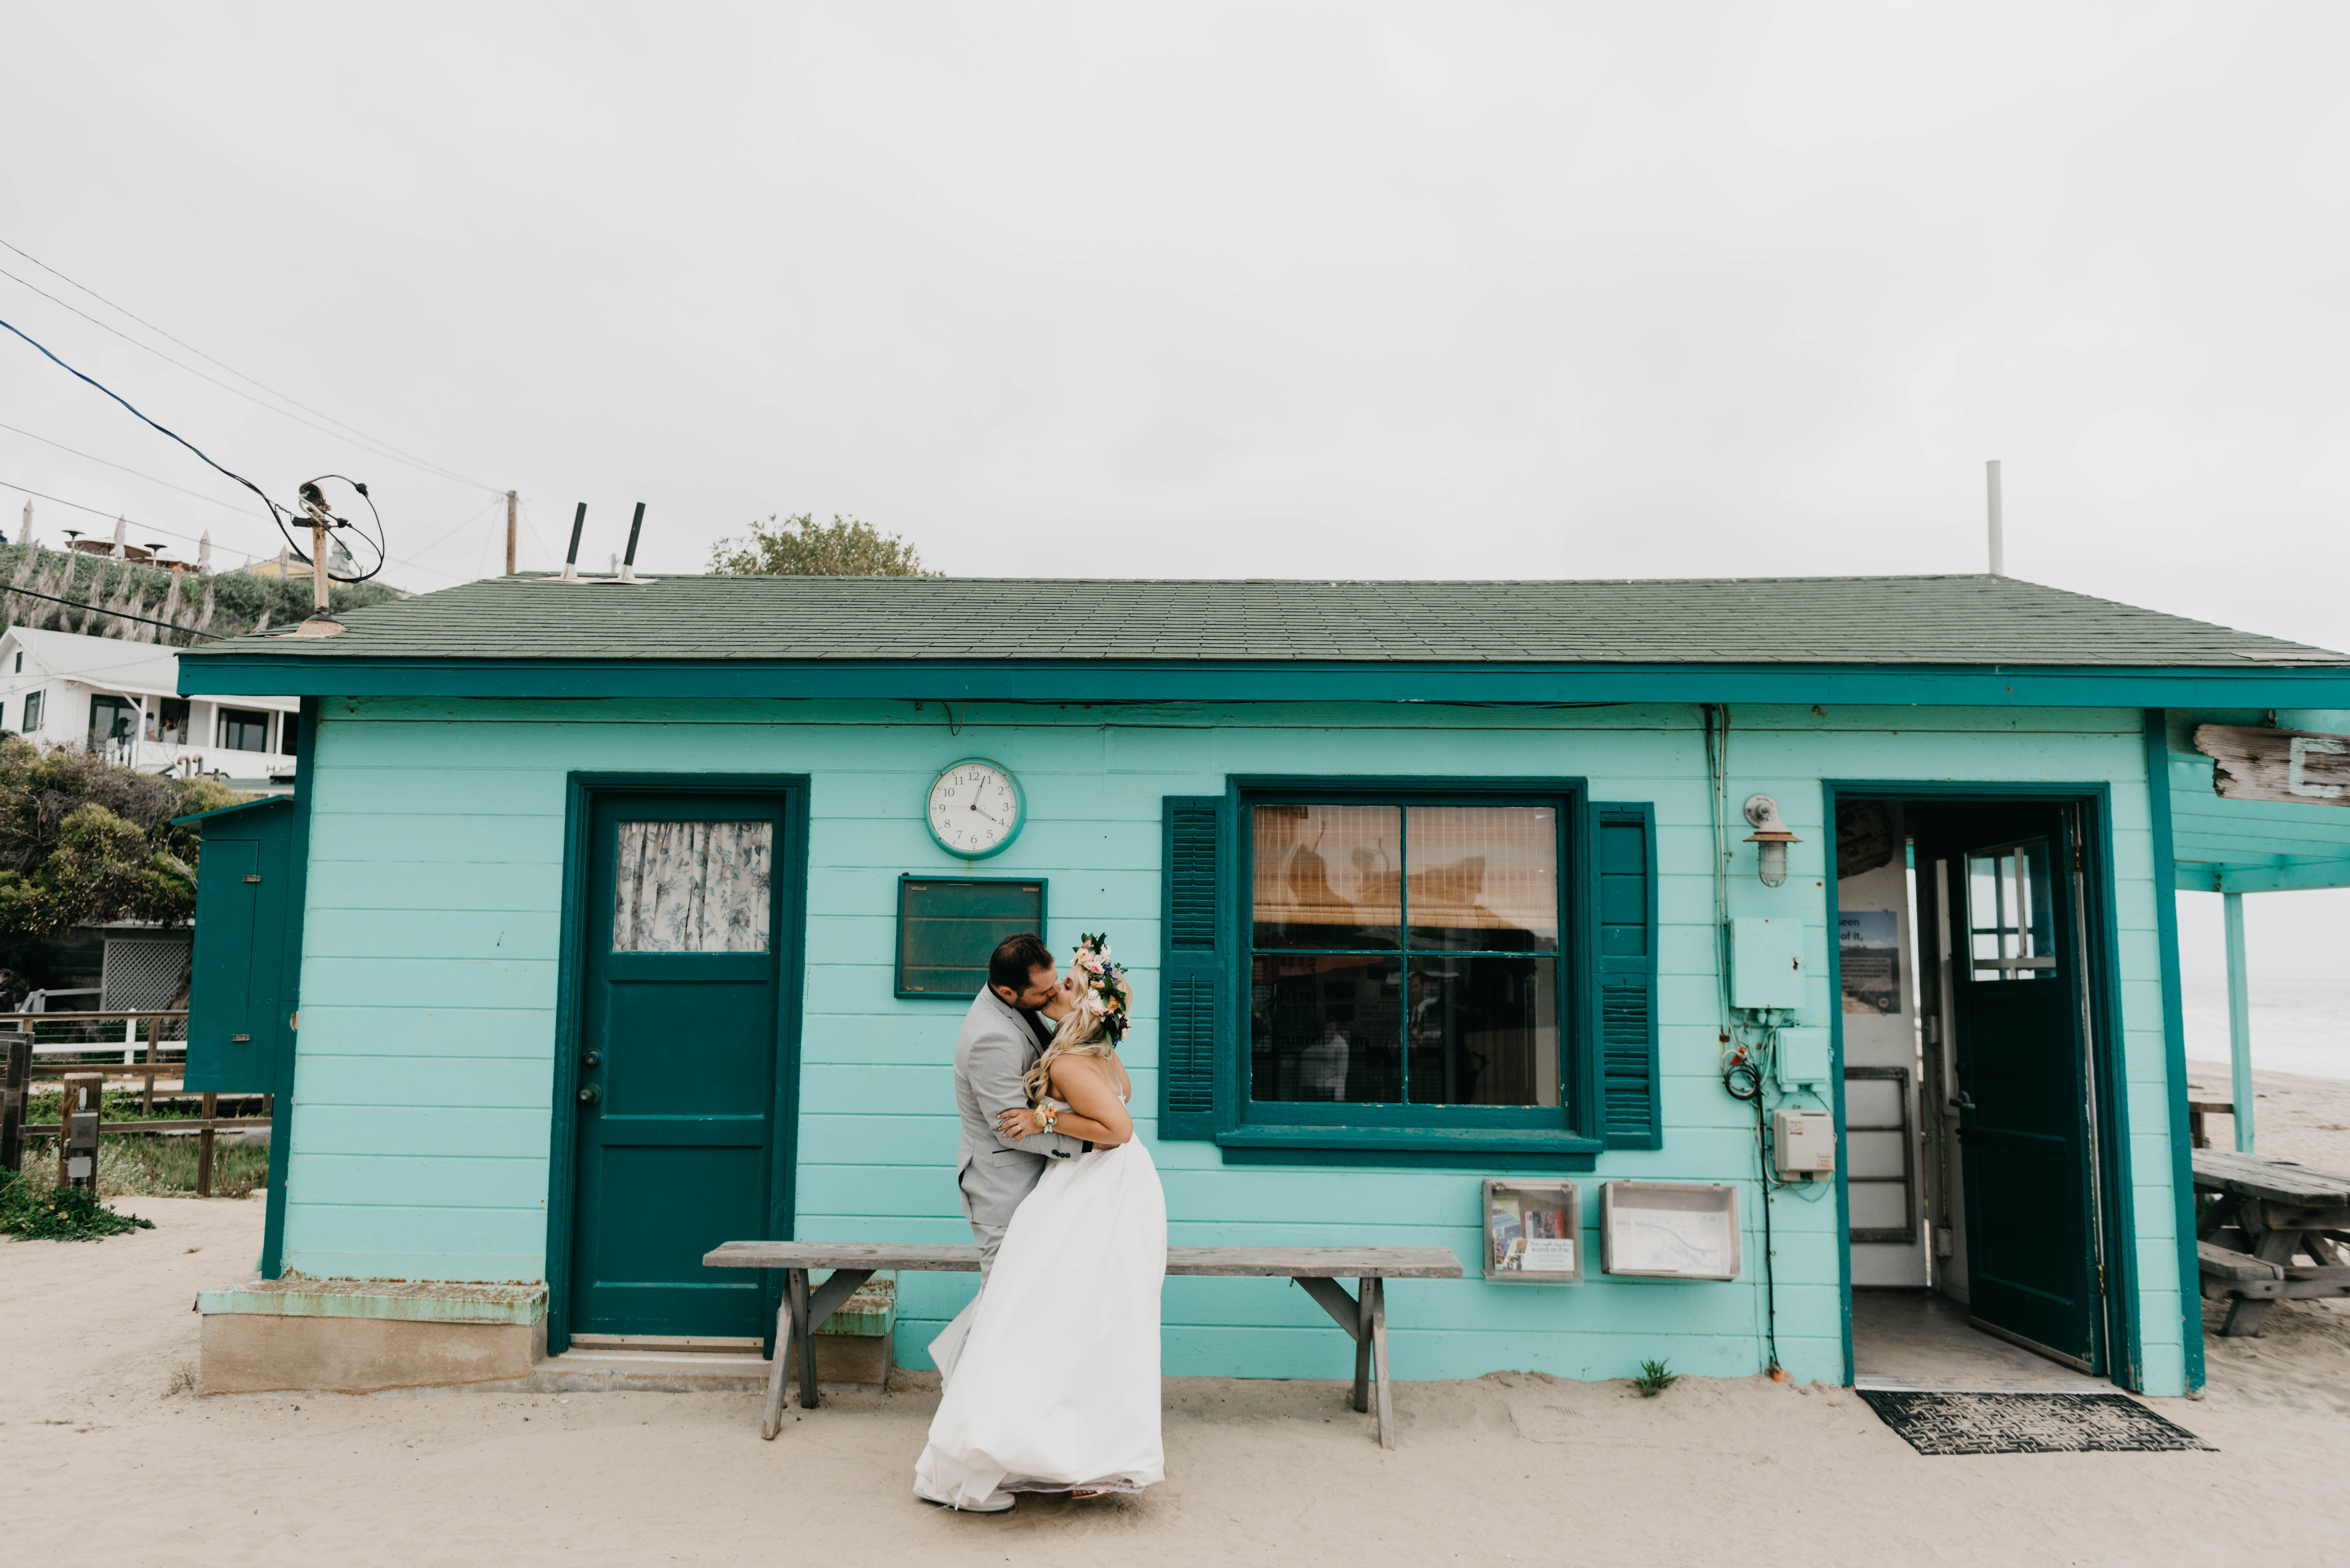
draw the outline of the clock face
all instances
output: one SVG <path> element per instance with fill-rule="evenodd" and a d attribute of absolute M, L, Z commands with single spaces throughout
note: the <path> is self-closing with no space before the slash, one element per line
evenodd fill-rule
<path fill-rule="evenodd" d="M 927 822 L 933 837 L 948 853 L 964 858 L 983 858 L 1008 847 L 1024 823 L 1024 808 L 1019 787 L 1006 769 L 983 759 L 965 759 L 946 768 L 933 783 L 927 802 Z"/>

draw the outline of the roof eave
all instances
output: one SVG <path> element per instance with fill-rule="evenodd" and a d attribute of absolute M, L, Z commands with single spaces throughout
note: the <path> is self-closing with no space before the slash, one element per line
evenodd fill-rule
<path fill-rule="evenodd" d="M 293 696 L 534 699 L 947 700 L 1111 702 L 1313 701 L 1555 702 L 1723 701 L 1937 706 L 2350 707 L 2350 665 L 2144 666 L 2004 666 L 1678 662 L 1534 663 L 1523 661 L 1019 659 L 631 659 L 326 658 L 221 651 L 182 664 L 182 694 Z"/>

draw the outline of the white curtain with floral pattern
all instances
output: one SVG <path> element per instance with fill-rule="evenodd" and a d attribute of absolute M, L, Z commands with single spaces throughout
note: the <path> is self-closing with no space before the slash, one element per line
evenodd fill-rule
<path fill-rule="evenodd" d="M 653 953 L 762 952 L 768 950 L 773 826 L 770 822 L 626 821 L 619 823 L 612 950 Z"/>

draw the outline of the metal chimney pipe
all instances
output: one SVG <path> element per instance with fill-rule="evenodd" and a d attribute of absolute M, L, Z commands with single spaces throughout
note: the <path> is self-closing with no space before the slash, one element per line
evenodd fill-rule
<path fill-rule="evenodd" d="M 584 528 L 586 504 L 582 501 L 577 505 L 564 570 L 561 576 L 564 581 L 577 580 L 576 558 Z"/>
<path fill-rule="evenodd" d="M 646 507 L 644 503 L 640 502 L 636 504 L 625 554 L 619 575 L 621 581 L 627 582 L 634 580 L 633 565 Z"/>
<path fill-rule="evenodd" d="M 1987 464 L 1988 529 L 1989 571 L 1991 576 L 2004 576 L 2002 483 L 2002 462 L 1998 460 L 1990 460 Z"/>

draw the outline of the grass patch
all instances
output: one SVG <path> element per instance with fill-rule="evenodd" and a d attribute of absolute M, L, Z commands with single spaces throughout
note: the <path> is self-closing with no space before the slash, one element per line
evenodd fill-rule
<path fill-rule="evenodd" d="M 1643 1398 L 1654 1398 L 1678 1381 L 1679 1375 L 1669 1372 L 1668 1361 L 1663 1360 L 1644 1360 L 1641 1364 L 1641 1374 L 1632 1381 Z"/>
<path fill-rule="evenodd" d="M 199 1148 L 198 1137 L 127 1134 L 101 1137 L 96 1176 L 99 1197 L 144 1196 L 193 1197 Z M 269 1150 L 266 1147 L 228 1142 L 229 1134 L 216 1139 L 212 1196 L 241 1199 L 266 1185 Z M 23 1179 L 27 1186 L 45 1191 L 57 1184 L 57 1158 L 54 1139 L 27 1140 L 25 1149 Z"/>
<path fill-rule="evenodd" d="M 88 1189 L 46 1188 L 26 1181 L 17 1173 L 0 1171 L 0 1231 L 23 1240 L 85 1241 L 154 1227 L 151 1221 L 109 1210 Z"/>

